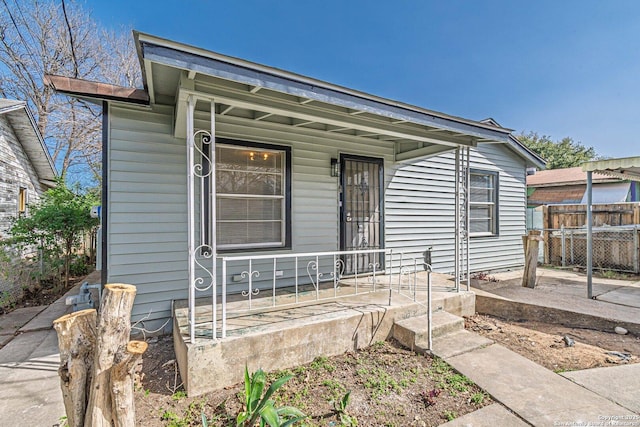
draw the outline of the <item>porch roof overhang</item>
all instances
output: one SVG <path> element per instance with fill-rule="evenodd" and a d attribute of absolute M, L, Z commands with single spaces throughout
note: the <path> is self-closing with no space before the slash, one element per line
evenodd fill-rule
<path fill-rule="evenodd" d="M 407 161 L 430 156 L 459 147 L 472 147 L 485 142 L 512 144 L 511 130 L 492 123 L 484 123 L 447 115 L 375 96 L 292 73 L 141 33 L 133 32 L 143 72 L 143 80 L 151 102 L 175 105 L 175 137 L 183 137 L 186 133 L 186 98 L 192 97 L 200 102 L 195 106 L 198 111 L 210 111 L 210 101 L 215 101 L 215 114 L 249 122 L 260 121 L 367 139 L 371 144 L 394 144 L 397 161 Z"/>
<path fill-rule="evenodd" d="M 582 170 L 585 172 L 596 172 L 600 174 L 608 175 L 616 178 L 633 181 L 640 181 L 640 156 L 632 157 L 586 162 L 582 166 Z"/>

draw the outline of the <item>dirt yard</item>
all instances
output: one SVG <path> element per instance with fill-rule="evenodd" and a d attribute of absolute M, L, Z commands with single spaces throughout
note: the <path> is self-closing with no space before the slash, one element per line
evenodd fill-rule
<path fill-rule="evenodd" d="M 330 358 L 318 358 L 312 363 L 289 370 L 270 374 L 269 381 L 286 374 L 295 375 L 276 395 L 276 405 L 294 405 L 308 415 L 305 426 L 435 426 L 475 410 L 489 403 L 491 399 L 465 377 L 457 373 L 441 360 L 419 355 L 402 348 L 393 342 L 379 342 L 364 350 Z M 141 387 L 136 391 L 137 426 L 200 426 L 203 412 L 210 425 L 221 426 L 235 425 L 235 417 L 242 408 L 241 401 L 243 390 L 240 384 L 217 392 L 194 398 L 186 397 L 176 373 L 170 337 L 153 340 L 144 358 Z M 350 402 L 341 415 L 336 403 L 350 390 Z"/>
<path fill-rule="evenodd" d="M 541 365 L 555 372 L 586 369 L 595 367 L 610 366 L 625 363 L 638 363 L 640 354 L 640 338 L 632 335 L 619 335 L 613 332 L 606 332 L 587 329 L 569 328 L 563 326 L 533 321 L 509 322 L 485 315 L 478 315 L 464 319 L 466 328 L 489 338 Z M 566 344 L 573 342 L 572 347 Z M 563 338 L 567 336 L 567 343 Z"/>
<path fill-rule="evenodd" d="M 307 365 L 269 375 L 270 382 L 282 375 L 291 374 L 295 376 L 276 394 L 277 405 L 295 405 L 309 416 L 304 425 L 315 426 L 357 425 L 364 426 L 374 425 L 397 426 L 435 426 L 489 404 L 491 399 L 463 376 L 458 374 L 440 360 L 418 355 L 400 347 L 394 342 L 380 342 L 365 350 L 331 358 L 320 358 Z M 555 372 L 639 362 L 640 353 L 640 337 L 534 322 L 508 322 L 489 316 L 477 315 L 466 319 L 466 328 L 491 339 Z M 150 346 L 144 358 L 140 386 L 136 392 L 138 426 L 200 426 L 203 412 L 211 425 L 220 426 L 235 425 L 235 416 L 242 408 L 242 384 L 195 398 L 186 397 L 176 370 L 171 337 L 150 339 Z M 351 391 L 351 400 L 342 416 L 352 417 L 342 419 L 335 405 L 347 391 Z"/>

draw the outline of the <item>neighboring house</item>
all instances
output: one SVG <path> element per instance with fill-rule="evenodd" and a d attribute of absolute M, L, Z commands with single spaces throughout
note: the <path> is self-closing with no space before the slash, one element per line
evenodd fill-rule
<path fill-rule="evenodd" d="M 538 171 L 534 174 L 527 176 L 527 206 L 533 208 L 544 205 L 557 204 L 586 204 L 587 175 L 580 167 L 568 168 Z M 593 173 L 593 190 L 592 195 L 594 204 L 605 204 L 640 201 L 640 185 L 636 182 L 622 179 L 599 173 Z"/>
<path fill-rule="evenodd" d="M 161 324 L 171 316 L 172 301 L 200 295 L 213 278 L 215 293 L 257 294 L 257 289 L 246 290 L 247 274 L 240 269 L 223 272 L 216 262 L 202 272 L 203 262 L 211 262 L 211 251 L 219 256 L 264 256 L 300 253 L 381 249 L 407 254 L 399 261 L 388 254 L 339 255 L 343 274 L 362 273 L 419 258 L 431 247 L 431 264 L 436 271 L 453 272 L 460 269 L 458 254 L 466 245 L 470 271 L 516 268 L 523 264 L 522 236 L 525 232 L 526 168 L 544 166 L 544 161 L 524 147 L 510 132 L 493 121 L 477 122 L 389 100 L 281 70 L 135 32 L 144 80 L 144 91 L 47 75 L 47 79 L 58 91 L 102 103 L 104 112 L 103 225 L 103 282 L 129 282 L 138 288 L 132 319 L 145 318 L 148 329 Z M 290 285 L 311 275 L 290 265 L 258 277 L 281 286 Z M 261 286 L 256 275 L 252 286 Z"/>
<path fill-rule="evenodd" d="M 56 174 L 54 166 L 32 114 L 24 101 L 19 101 L 0 99 L 0 240 L 5 237 L 10 226 L 12 218 L 26 214 L 30 205 L 38 200 L 44 191 L 55 184 Z M 19 284 L 11 283 L 0 277 L 0 292 L 8 292 L 14 294 L 20 291 Z"/>

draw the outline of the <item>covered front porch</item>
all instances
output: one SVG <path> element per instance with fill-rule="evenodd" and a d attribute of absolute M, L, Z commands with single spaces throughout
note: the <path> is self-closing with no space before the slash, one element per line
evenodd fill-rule
<path fill-rule="evenodd" d="M 176 301 L 174 305 L 173 336 L 176 355 L 182 379 L 189 395 L 197 395 L 242 381 L 245 364 L 250 371 L 260 368 L 267 370 L 291 368 L 311 361 L 318 356 L 330 356 L 367 347 L 375 342 L 398 336 L 396 323 L 413 317 L 422 325 L 424 348 L 432 348 L 435 340 L 452 328 L 461 327 L 462 320 L 458 316 L 475 314 L 475 294 L 462 290 L 457 292 L 454 278 L 450 275 L 405 269 L 402 273 L 369 275 L 331 280 L 315 285 L 264 288 L 249 299 L 249 288 L 239 294 L 224 296 L 214 306 L 212 298 L 198 298 L 192 311 L 187 300 Z M 195 314 L 195 339 L 190 336 L 190 314 Z M 225 328 L 225 338 L 212 338 L 212 331 L 218 331 L 217 335 L 221 335 Z"/>

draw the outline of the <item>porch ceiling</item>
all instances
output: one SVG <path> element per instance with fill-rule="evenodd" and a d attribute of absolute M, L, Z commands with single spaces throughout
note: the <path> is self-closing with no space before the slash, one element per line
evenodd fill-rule
<path fill-rule="evenodd" d="M 510 130 L 493 125 L 453 117 L 369 95 L 290 73 L 145 35 L 136 34 L 147 89 L 152 102 L 172 104 L 176 107 L 174 132 L 176 137 L 184 137 L 186 133 L 186 99 L 190 96 L 197 98 L 196 110 L 209 113 L 211 100 L 215 102 L 215 113 L 251 123 L 260 121 L 366 139 L 373 144 L 394 144 L 397 162 L 429 156 L 461 146 L 466 147 L 474 146 L 481 142 L 508 142 Z"/>

